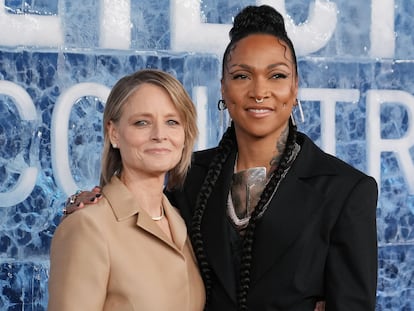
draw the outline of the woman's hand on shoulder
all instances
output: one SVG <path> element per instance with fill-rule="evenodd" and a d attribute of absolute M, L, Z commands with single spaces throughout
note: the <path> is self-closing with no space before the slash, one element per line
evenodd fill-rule
<path fill-rule="evenodd" d="M 101 188 L 97 186 L 96 186 L 90 191 L 86 191 L 80 190 L 75 193 L 67 198 L 65 206 L 63 213 L 64 211 L 64 215 L 68 215 L 76 211 L 85 207 L 85 205 L 98 203 L 97 202 L 102 196 L 101 192 Z"/>

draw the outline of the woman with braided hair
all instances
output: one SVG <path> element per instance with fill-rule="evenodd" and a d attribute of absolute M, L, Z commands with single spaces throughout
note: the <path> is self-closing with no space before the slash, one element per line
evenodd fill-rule
<path fill-rule="evenodd" d="M 264 5 L 246 7 L 235 18 L 228 45 L 223 56 L 221 87 L 222 99 L 219 103 L 219 109 L 227 108 L 233 122 L 215 149 L 196 152 L 183 189 L 169 194 L 170 199 L 186 219 L 207 292 L 207 310 L 301 310 L 313 310 L 318 301 L 326 301 L 325 310 L 367 311 L 375 309 L 377 262 L 376 218 L 377 186 L 375 180 L 319 149 L 307 136 L 298 132 L 291 114 L 297 104 L 298 78 L 296 58 L 294 48 L 286 32 L 283 17 L 273 8 Z"/>
<path fill-rule="evenodd" d="M 337 158 L 322 151 L 304 134 L 297 131 L 292 112 L 298 105 L 298 72 L 294 47 L 286 32 L 283 17 L 270 6 L 247 6 L 235 18 L 228 45 L 223 56 L 221 87 L 222 98 L 218 105 L 219 109 L 228 109 L 232 122 L 216 148 L 195 152 L 183 187 L 166 193 L 173 205 L 178 207 L 187 225 L 206 289 L 206 310 L 221 311 L 241 310 L 264 311 L 272 310 L 299 311 L 319 309 L 342 311 L 375 311 L 377 268 L 376 208 L 378 192 L 375 180 Z"/>

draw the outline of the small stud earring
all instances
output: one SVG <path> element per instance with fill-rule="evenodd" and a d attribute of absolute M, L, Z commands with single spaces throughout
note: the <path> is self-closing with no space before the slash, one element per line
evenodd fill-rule
<path fill-rule="evenodd" d="M 113 149 L 118 149 L 118 147 L 116 143 L 113 143 L 112 146 Z"/>

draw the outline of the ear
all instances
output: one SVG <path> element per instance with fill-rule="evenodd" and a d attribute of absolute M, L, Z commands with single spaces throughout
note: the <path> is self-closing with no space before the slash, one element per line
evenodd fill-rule
<path fill-rule="evenodd" d="M 107 128 L 108 136 L 112 145 L 119 145 L 118 142 L 118 132 L 116 124 L 111 120 L 110 120 L 107 125 Z"/>

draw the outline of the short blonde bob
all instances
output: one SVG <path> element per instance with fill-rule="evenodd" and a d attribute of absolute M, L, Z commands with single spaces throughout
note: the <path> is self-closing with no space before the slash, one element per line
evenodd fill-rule
<path fill-rule="evenodd" d="M 108 183 L 114 174 L 120 174 L 123 168 L 122 161 L 119 149 L 114 149 L 111 145 L 107 129 L 108 125 L 110 121 L 117 123 L 121 117 L 124 105 L 139 86 L 145 83 L 149 83 L 160 87 L 168 93 L 175 107 L 178 111 L 184 127 L 185 137 L 185 143 L 180 162 L 171 170 L 168 173 L 167 189 L 171 189 L 181 187 L 183 183 L 191 163 L 191 158 L 195 142 L 198 135 L 196 110 L 193 102 L 181 83 L 173 76 L 163 71 L 156 69 L 143 69 L 120 79 L 114 86 L 111 91 L 107 100 L 103 116 L 104 138 L 104 145 L 102 155 L 102 159 L 100 183 L 101 188 Z"/>

